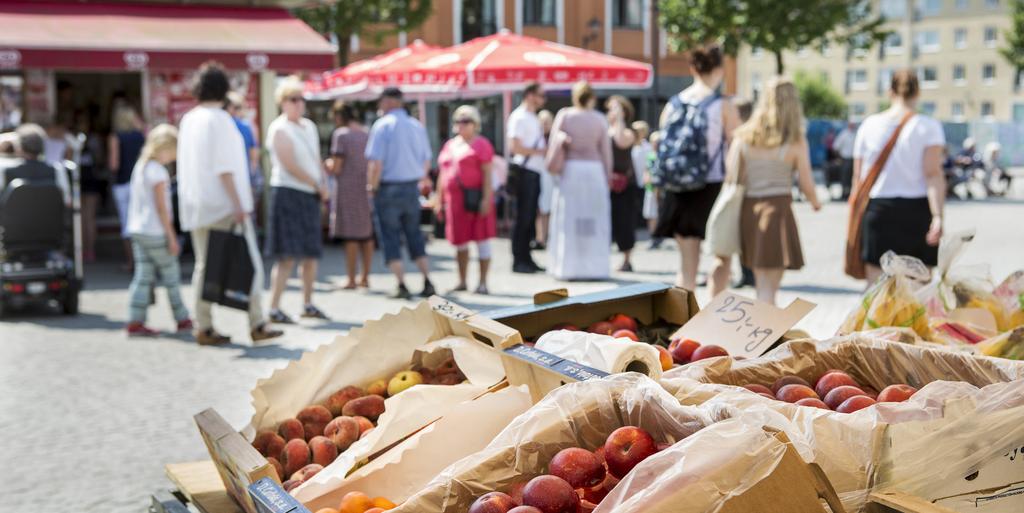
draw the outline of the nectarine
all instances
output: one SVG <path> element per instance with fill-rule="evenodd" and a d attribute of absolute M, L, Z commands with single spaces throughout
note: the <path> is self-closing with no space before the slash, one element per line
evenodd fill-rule
<path fill-rule="evenodd" d="M 613 332 L 615 328 L 610 322 L 604 321 L 599 321 L 590 325 L 587 330 L 592 333 L 600 334 L 605 335 L 609 335 Z"/>
<path fill-rule="evenodd" d="M 676 339 L 671 342 L 668 349 L 676 364 L 683 365 L 690 362 L 693 354 L 700 346 L 699 342 L 689 339 Z"/>
<path fill-rule="evenodd" d="M 772 390 L 766 386 L 758 384 L 749 384 L 742 386 L 746 389 L 751 391 L 755 393 L 762 393 L 774 396 Z"/>
<path fill-rule="evenodd" d="M 665 371 L 670 370 L 674 365 L 674 360 L 668 350 L 664 347 L 656 345 L 655 347 L 659 354 L 659 361 L 661 365 L 662 370 Z"/>
<path fill-rule="evenodd" d="M 864 395 L 857 395 L 851 397 L 845 401 L 838 407 L 836 409 L 837 412 L 844 413 L 851 413 L 873 405 L 876 403 L 873 399 Z"/>
<path fill-rule="evenodd" d="M 704 359 L 725 356 L 730 356 L 726 349 L 716 345 L 702 345 L 693 352 L 690 358 L 690 363 Z"/>
<path fill-rule="evenodd" d="M 810 384 L 804 379 L 794 375 L 787 375 L 781 377 L 774 382 L 770 388 L 773 394 L 777 394 L 782 387 L 791 384 L 798 384 L 810 387 Z"/>
<path fill-rule="evenodd" d="M 593 452 L 578 447 L 562 449 L 549 462 L 549 473 L 563 479 L 575 489 L 595 487 L 603 481 L 606 473 L 604 465 Z"/>
<path fill-rule="evenodd" d="M 801 406 L 813 407 L 827 410 L 831 410 L 825 403 L 818 398 L 814 397 L 809 397 L 798 400 L 794 404 Z"/>
<path fill-rule="evenodd" d="M 515 506 L 510 496 L 501 492 L 489 492 L 477 498 L 470 506 L 468 513 L 506 513 Z"/>
<path fill-rule="evenodd" d="M 620 313 L 614 315 L 609 318 L 608 322 L 610 322 L 615 330 L 629 330 L 633 332 L 637 332 L 638 326 L 635 319 L 625 314 Z"/>
<path fill-rule="evenodd" d="M 837 387 L 846 385 L 849 386 L 859 386 L 857 382 L 846 373 L 839 371 L 835 371 L 821 377 L 817 381 L 814 389 L 819 397 L 824 397 L 832 390 Z"/>
<path fill-rule="evenodd" d="M 640 462 L 657 452 L 656 443 L 648 432 L 636 426 L 625 426 L 617 429 L 608 436 L 605 445 L 604 457 L 609 471 L 616 477 L 621 479 Z"/>
<path fill-rule="evenodd" d="M 813 389 L 807 386 L 798 384 L 790 384 L 782 387 L 776 394 L 776 398 L 784 402 L 794 403 L 801 399 L 808 398 L 819 398 Z"/>
<path fill-rule="evenodd" d="M 639 337 L 632 330 L 624 329 L 620 329 L 615 331 L 610 335 L 614 338 L 626 338 L 635 341 L 639 341 Z"/>
<path fill-rule="evenodd" d="M 850 398 L 856 396 L 866 396 L 863 391 L 858 387 L 845 385 L 835 388 L 826 395 L 823 400 L 830 408 L 836 410 L 844 402 Z"/>
<path fill-rule="evenodd" d="M 545 513 L 577 513 L 581 499 L 571 485 L 561 478 L 551 475 L 541 475 L 529 481 L 523 490 L 523 501 L 524 505 L 535 507 Z"/>
<path fill-rule="evenodd" d="M 903 384 L 896 384 L 885 387 L 877 396 L 877 402 L 901 402 L 905 401 L 914 395 L 917 391 L 917 389 L 909 385 Z"/>

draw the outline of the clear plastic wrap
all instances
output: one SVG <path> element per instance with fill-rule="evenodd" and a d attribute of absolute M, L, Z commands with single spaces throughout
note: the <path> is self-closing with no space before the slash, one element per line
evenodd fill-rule
<path fill-rule="evenodd" d="M 1024 360 L 1024 325 L 1008 331 L 980 343 L 976 346 L 979 353 L 984 355 L 1017 360 Z"/>
<path fill-rule="evenodd" d="M 974 230 L 970 230 L 946 236 L 940 249 L 939 264 L 936 268 L 934 281 L 917 292 L 917 298 L 925 306 L 933 328 L 940 332 L 934 336 L 938 340 L 974 344 L 994 334 L 993 330 L 1002 331 L 1007 330 L 1004 308 L 993 293 L 994 288 L 988 265 L 955 265 L 974 238 Z M 960 309 L 977 309 L 992 315 L 991 321 L 975 316 L 957 316 L 953 312 Z"/>
<path fill-rule="evenodd" d="M 1024 398 L 1024 364 L 928 347 L 889 342 L 855 334 L 815 344 L 807 340 L 787 343 L 760 359 L 741 361 L 720 359 L 698 362 L 665 373 L 661 383 L 684 404 L 700 404 L 704 407 L 733 406 L 743 411 L 744 416 L 762 415 L 764 424 L 785 431 L 809 461 L 818 463 L 834 485 L 849 512 L 861 511 L 871 490 L 893 486 L 904 487 L 902 473 L 891 471 L 913 467 L 920 476 L 907 485 L 922 490 L 930 478 L 939 482 L 962 472 L 961 478 L 980 463 L 1004 453 L 1006 436 L 988 428 L 982 420 L 995 412 L 1018 407 Z M 783 375 L 798 375 L 811 383 L 828 369 L 843 369 L 859 382 L 879 390 L 893 383 L 906 383 L 920 390 L 905 403 L 883 403 L 849 414 L 796 405 L 765 398 L 740 387 L 747 384 L 770 384 Z M 918 432 L 919 447 L 951 447 L 946 451 L 923 450 L 918 452 L 885 442 L 887 436 L 909 430 L 915 421 L 957 425 L 968 430 L 958 434 L 950 446 L 947 437 Z M 962 448 L 989 442 L 976 455 L 960 454 Z M 1020 426 L 1009 431 L 1024 441 L 1024 423 L 1019 422 L 1023 409 L 1016 412 Z M 946 404 L 950 400 L 961 403 L 957 410 L 947 410 Z M 784 421 L 772 416 L 769 412 L 780 413 Z M 1006 423 L 994 422 L 1002 430 Z M 955 445 L 970 440 L 971 444 Z"/>
<path fill-rule="evenodd" d="M 846 334 L 883 327 L 900 327 L 911 328 L 922 338 L 931 339 L 931 333 L 925 308 L 915 297 L 915 292 L 930 279 L 930 271 L 921 261 L 913 257 L 899 256 L 891 251 L 882 256 L 881 264 L 885 275 L 866 292 L 857 308 L 850 313 L 839 329 L 839 334 Z"/>
<path fill-rule="evenodd" d="M 475 498 L 487 492 L 507 490 L 510 485 L 543 474 L 548 461 L 560 450 L 569 447 L 580 447 L 591 450 L 601 445 L 612 431 L 627 424 L 644 428 L 660 443 L 675 443 L 720 420 L 725 420 L 737 413 L 732 407 L 723 404 L 708 408 L 682 405 L 656 382 L 637 373 L 624 373 L 602 379 L 568 384 L 554 391 L 525 413 L 517 418 L 482 451 L 458 461 L 444 470 L 421 491 L 392 511 L 396 513 L 465 513 Z"/>
<path fill-rule="evenodd" d="M 994 294 L 1005 309 L 1006 328 L 1011 329 L 1024 325 L 1024 270 L 1014 272 L 1010 275 L 995 289 Z"/>

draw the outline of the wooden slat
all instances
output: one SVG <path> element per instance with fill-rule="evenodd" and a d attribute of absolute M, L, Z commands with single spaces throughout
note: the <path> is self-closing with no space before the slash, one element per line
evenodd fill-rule
<path fill-rule="evenodd" d="M 170 464 L 165 466 L 165 473 L 183 495 L 203 513 L 243 513 L 241 508 L 237 504 L 227 493 L 216 467 L 211 460 L 195 462 Z"/>

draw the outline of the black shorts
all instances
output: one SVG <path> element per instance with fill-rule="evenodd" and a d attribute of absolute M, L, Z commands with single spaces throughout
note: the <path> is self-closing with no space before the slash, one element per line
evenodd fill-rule
<path fill-rule="evenodd" d="M 722 187 L 722 183 L 712 183 L 699 190 L 682 192 L 661 192 L 658 202 L 658 217 L 654 236 L 659 237 L 670 238 L 675 236 L 704 239 L 706 234 L 706 225 L 712 209 Z"/>
<path fill-rule="evenodd" d="M 899 255 L 916 257 L 929 266 L 937 266 L 938 247 L 927 244 L 926 236 L 931 224 L 931 214 L 927 198 L 875 198 L 868 202 L 862 224 L 862 257 L 865 263 L 880 266 L 880 260 L 883 254 L 890 250 Z"/>

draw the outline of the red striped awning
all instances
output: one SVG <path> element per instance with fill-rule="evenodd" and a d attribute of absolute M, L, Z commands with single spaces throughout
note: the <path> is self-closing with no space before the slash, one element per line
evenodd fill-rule
<path fill-rule="evenodd" d="M 214 59 L 231 69 L 297 71 L 320 71 L 334 67 L 334 51 L 331 45 L 311 28 L 282 9 L 183 5 L 167 5 L 91 2 L 86 3 L 51 0 L 0 0 L 0 69 L 39 68 L 98 70 L 154 69 L 175 70 L 193 68 L 208 60 Z"/>

